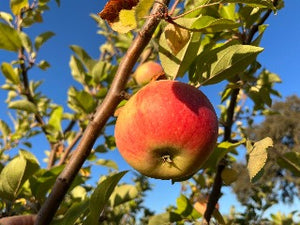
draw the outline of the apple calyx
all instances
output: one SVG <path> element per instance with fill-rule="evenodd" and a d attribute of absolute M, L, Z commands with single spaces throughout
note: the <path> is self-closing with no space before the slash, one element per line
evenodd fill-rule
<path fill-rule="evenodd" d="M 163 155 L 162 157 L 163 163 L 172 163 L 173 162 L 170 155 Z"/>

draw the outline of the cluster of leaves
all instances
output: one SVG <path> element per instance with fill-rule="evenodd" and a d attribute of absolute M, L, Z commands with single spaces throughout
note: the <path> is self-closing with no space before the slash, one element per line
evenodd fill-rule
<path fill-rule="evenodd" d="M 105 128 L 98 134 L 101 138 L 74 180 L 57 213 L 53 224 L 96 224 L 100 221 L 104 224 L 136 224 L 138 215 L 142 212 L 141 224 L 183 223 L 190 222 L 195 224 L 200 222 L 207 210 L 212 204 L 212 216 L 218 223 L 223 224 L 229 222 L 243 224 L 266 220 L 257 216 L 257 210 L 263 212 L 278 201 L 276 179 L 285 188 L 281 195 L 285 198 L 300 192 L 294 189 L 299 182 L 298 126 L 297 126 L 299 106 L 293 103 L 289 104 L 295 111 L 295 115 L 286 114 L 289 110 L 280 113 L 290 121 L 269 116 L 266 121 L 272 128 L 263 123 L 261 127 L 248 130 L 243 126 L 241 121 L 247 121 L 250 127 L 256 114 L 269 114 L 273 96 L 281 96 L 274 88 L 275 83 L 281 82 L 279 76 L 263 68 L 257 60 L 257 55 L 263 51 L 260 42 L 267 27 L 263 24 L 268 15 L 282 7 L 284 1 L 232 0 L 222 1 L 190 0 L 174 5 L 172 15 L 168 14 L 167 9 L 157 14 L 149 15 L 149 10 L 154 2 L 145 0 L 135 1 L 110 0 L 99 15 L 91 15 L 99 27 L 98 33 L 107 39 L 100 47 L 100 59 L 93 59 L 82 47 L 74 45 L 70 47 L 73 53 L 69 63 L 72 77 L 80 84 L 80 88 L 70 87 L 67 94 L 68 106 L 59 105 L 38 91 L 42 82 L 29 79 L 30 70 L 35 67 L 45 70 L 51 66 L 46 60 L 39 60 L 39 50 L 55 33 L 48 31 L 32 38 L 23 30 L 43 21 L 43 13 L 49 9 L 48 1 L 10 0 L 11 13 L 0 11 L 0 49 L 15 52 L 17 57 L 13 62 L 1 62 L 1 71 L 7 81 L 0 87 L 8 93 L 6 101 L 13 121 L 0 120 L 0 217 L 21 214 L 36 214 L 48 196 L 54 183 L 72 154 L 72 150 L 86 129 L 93 114 L 106 97 L 119 63 L 148 16 L 163 20 L 156 29 L 150 42 L 139 57 L 139 62 L 159 59 L 169 79 L 182 79 L 197 87 L 224 83 L 225 87 L 221 94 L 220 121 L 224 128 L 220 130 L 220 142 L 200 172 L 187 181 L 182 181 L 182 193 L 177 200 L 176 206 L 170 206 L 165 213 L 156 215 L 143 205 L 144 192 L 151 189 L 147 178 L 135 173 L 132 183 L 118 183 L 127 172 L 118 172 L 118 164 L 110 159 L 104 159 L 102 154 L 115 148 L 114 137 L 108 132 L 107 128 L 114 125 L 115 120 L 112 116 Z M 248 213 L 233 213 L 234 218 L 222 216 L 213 201 L 218 201 L 221 194 L 219 190 L 215 190 L 216 182 L 221 186 L 252 187 L 246 198 L 236 189 L 240 201 L 247 206 Z M 38 160 L 30 151 L 32 147 L 32 138 L 38 135 L 46 135 L 50 149 L 47 153 L 48 168 L 41 168 Z M 109 168 L 107 174 L 101 176 L 96 186 L 87 185 L 92 165 L 101 165 Z M 237 164 L 237 158 L 245 145 L 247 150 L 246 159 L 247 165 Z M 140 88 L 133 80 L 129 80 L 126 89 L 130 94 Z M 273 174 L 268 182 L 260 180 L 264 172 Z M 251 99 L 254 106 L 250 109 L 244 107 L 246 97 Z M 272 217 L 274 221 L 291 220 L 278 214 Z M 8 152 L 13 149 L 18 149 L 19 153 L 13 158 Z M 66 107 L 70 108 L 73 113 L 67 113 Z M 277 124 L 272 121 L 280 121 L 285 125 Z M 215 176 L 220 177 L 220 181 L 214 180 Z M 292 185 L 284 186 L 292 180 Z M 213 187 L 214 194 L 210 194 Z M 56 0 L 58 6 L 60 1 Z"/>

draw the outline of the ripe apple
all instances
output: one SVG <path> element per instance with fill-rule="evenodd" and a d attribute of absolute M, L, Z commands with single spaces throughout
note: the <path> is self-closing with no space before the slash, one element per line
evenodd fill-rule
<path fill-rule="evenodd" d="M 145 86 L 132 96 L 122 109 L 116 121 L 115 132 L 116 145 L 124 159 L 135 169 L 146 176 L 162 179 L 178 179 L 190 176 L 197 172 L 213 150 L 217 140 L 218 132 L 218 122 L 216 114 L 213 107 L 206 96 L 199 90 L 192 86 L 181 82 L 168 80 L 160 80 L 151 82 Z"/>
<path fill-rule="evenodd" d="M 160 64 L 153 61 L 148 61 L 138 66 L 133 76 L 138 85 L 144 85 L 150 82 L 154 77 L 164 74 L 164 72 L 162 67 Z"/>

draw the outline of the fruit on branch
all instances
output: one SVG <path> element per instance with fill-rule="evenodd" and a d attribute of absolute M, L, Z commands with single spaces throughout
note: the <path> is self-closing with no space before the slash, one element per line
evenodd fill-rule
<path fill-rule="evenodd" d="M 178 179 L 190 176 L 197 172 L 213 150 L 217 140 L 218 132 L 218 121 L 213 107 L 206 96 L 199 90 L 187 84 L 181 82 L 168 80 L 161 80 L 152 82 L 145 86 L 132 96 L 122 109 L 117 119 L 115 130 L 115 136 L 117 147 L 123 157 L 134 169 L 147 176 L 162 179 Z"/>
<path fill-rule="evenodd" d="M 154 78 L 154 79 L 159 76 L 165 74 L 161 65 L 153 61 L 148 61 L 138 66 L 133 76 L 138 85 L 144 85 L 148 83 Z"/>

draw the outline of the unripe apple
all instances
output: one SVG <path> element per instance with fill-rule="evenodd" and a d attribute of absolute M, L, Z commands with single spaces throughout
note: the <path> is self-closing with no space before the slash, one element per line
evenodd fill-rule
<path fill-rule="evenodd" d="M 117 119 L 115 129 L 115 137 L 117 146 L 122 156 L 134 169 L 147 176 L 162 179 L 178 179 L 187 177 L 197 172 L 213 150 L 217 140 L 218 132 L 218 121 L 213 107 L 206 96 L 199 90 L 192 86 L 181 82 L 168 80 L 161 80 L 152 82 L 145 86 L 132 96 L 122 109 Z"/>
<path fill-rule="evenodd" d="M 161 65 L 153 61 L 148 61 L 138 66 L 134 74 L 134 78 L 138 85 L 144 85 L 150 82 L 154 77 L 164 74 L 164 73 L 163 69 Z"/>

